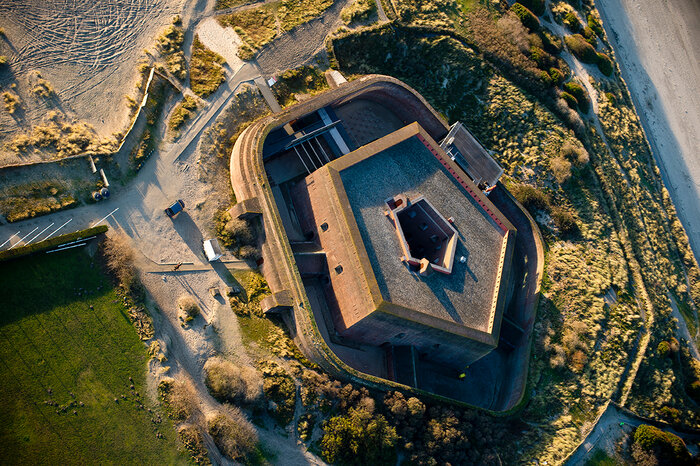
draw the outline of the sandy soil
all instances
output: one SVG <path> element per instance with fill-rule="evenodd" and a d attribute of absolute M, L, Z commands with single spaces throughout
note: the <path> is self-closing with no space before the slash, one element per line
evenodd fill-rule
<path fill-rule="evenodd" d="M 99 135 L 105 137 L 125 127 L 129 118 L 124 95 L 132 92 L 137 76 L 137 65 L 144 49 L 152 46 L 154 37 L 182 8 L 183 0 L 57 0 L 51 3 L 40 0 L 5 0 L 0 3 L 0 27 L 5 28 L 6 38 L 0 41 L 0 53 L 8 57 L 12 71 L 0 74 L 0 85 L 4 90 L 14 82 L 27 108 L 26 113 L 19 118 L 12 118 L 5 111 L 0 111 L 0 136 L 5 136 L 24 125 L 35 123 L 45 114 L 47 106 L 62 110 L 94 125 Z M 49 104 L 36 101 L 29 93 L 29 81 L 34 72 L 38 72 L 51 83 L 58 96 Z"/>
<path fill-rule="evenodd" d="M 656 1 L 652 0 L 598 0 L 597 5 L 623 75 L 627 83 L 667 186 L 690 239 L 696 258 L 700 256 L 700 45 L 700 3 L 695 0 Z"/>
<path fill-rule="evenodd" d="M 238 46 L 241 44 L 241 40 L 231 27 L 222 27 L 215 18 L 211 17 L 201 22 L 198 26 L 196 31 L 201 41 L 206 47 L 222 56 L 225 60 L 233 73 L 237 72 L 243 65 L 243 62 L 237 55 Z"/>

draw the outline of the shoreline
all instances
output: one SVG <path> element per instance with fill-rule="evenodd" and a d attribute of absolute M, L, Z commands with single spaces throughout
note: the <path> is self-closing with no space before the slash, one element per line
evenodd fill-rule
<path fill-rule="evenodd" d="M 596 5 L 623 77 L 631 96 L 664 183 L 671 196 L 679 218 L 685 229 L 696 260 L 700 261 L 700 47 L 693 44 L 700 44 L 700 5 L 691 0 L 679 0 L 672 2 L 653 2 L 649 0 L 600 0 Z"/>

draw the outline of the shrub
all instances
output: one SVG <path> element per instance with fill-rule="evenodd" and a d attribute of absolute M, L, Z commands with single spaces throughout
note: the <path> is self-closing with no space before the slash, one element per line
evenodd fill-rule
<path fill-rule="evenodd" d="M 580 32 L 582 28 L 577 16 L 573 11 L 569 11 L 565 16 L 563 20 L 565 26 L 570 30 L 575 33 Z"/>
<path fill-rule="evenodd" d="M 132 246 L 129 239 L 124 233 L 119 232 L 110 236 L 106 236 L 101 244 L 101 252 L 106 266 L 122 288 L 129 292 L 140 288 L 140 283 L 135 266 L 133 265 L 134 259 L 134 254 Z"/>
<path fill-rule="evenodd" d="M 509 190 L 520 203 L 531 212 L 538 210 L 549 210 L 550 206 L 550 201 L 549 196 L 542 191 L 532 186 L 524 184 L 515 184 L 510 187 Z"/>
<path fill-rule="evenodd" d="M 595 34 L 590 27 L 586 26 L 582 29 L 582 34 L 586 41 L 594 47 L 598 46 L 597 45 L 597 38 Z"/>
<path fill-rule="evenodd" d="M 538 18 L 526 7 L 519 3 L 516 3 L 511 6 L 510 10 L 517 16 L 525 27 L 534 32 L 539 30 L 540 24 Z"/>
<path fill-rule="evenodd" d="M 0 67 L 3 67 L 7 65 L 8 61 L 7 57 L 3 55 L 0 55 Z"/>
<path fill-rule="evenodd" d="M 396 460 L 395 446 L 398 440 L 396 429 L 390 425 L 382 415 L 374 413 L 373 403 L 365 403 L 355 408 L 351 408 L 348 414 L 335 416 L 326 421 L 323 426 L 324 434 L 320 441 L 322 457 L 329 463 L 352 464 L 394 464 Z"/>
<path fill-rule="evenodd" d="M 586 41 L 584 37 L 579 34 L 575 34 L 573 35 L 565 36 L 565 42 L 567 46 L 576 57 L 584 63 L 594 64 L 598 62 L 598 55 L 594 47 Z"/>
<path fill-rule="evenodd" d="M 659 356 L 663 357 L 667 357 L 669 356 L 671 352 L 669 343 L 666 341 L 662 341 L 658 344 L 657 348 L 657 352 Z"/>
<path fill-rule="evenodd" d="M 198 305 L 193 296 L 189 295 L 182 295 L 178 300 L 178 307 L 180 311 L 181 315 L 181 319 L 186 322 L 190 322 L 195 318 L 200 315 L 201 311 Z"/>
<path fill-rule="evenodd" d="M 181 102 L 177 105 L 172 114 L 168 123 L 169 128 L 173 131 L 177 131 L 189 120 L 194 116 L 194 112 L 198 107 L 198 102 L 193 96 L 185 96 Z"/>
<path fill-rule="evenodd" d="M 574 81 L 569 81 L 564 86 L 564 90 L 575 97 L 579 108 L 586 113 L 589 108 L 589 101 L 587 93 L 585 89 L 578 83 Z"/>
<path fill-rule="evenodd" d="M 571 164 L 566 158 L 559 156 L 550 159 L 550 167 L 557 182 L 561 185 L 569 179 L 571 175 Z"/>
<path fill-rule="evenodd" d="M 542 16 L 545 11 L 545 0 L 518 0 L 518 2 L 538 16 Z"/>
<path fill-rule="evenodd" d="M 559 85 L 564 81 L 564 76 L 562 72 L 557 68 L 553 67 L 549 69 L 549 74 L 551 78 L 553 84 L 558 86 Z"/>
<path fill-rule="evenodd" d="M 37 80 L 35 85 L 32 89 L 32 93 L 39 97 L 46 98 L 50 97 L 55 94 L 55 92 L 49 81 L 44 79 L 37 75 Z"/>
<path fill-rule="evenodd" d="M 578 100 L 572 95 L 567 92 L 561 92 L 561 97 L 566 103 L 570 108 L 574 109 L 574 110 L 578 108 L 579 106 Z"/>
<path fill-rule="evenodd" d="M 164 378 L 158 385 L 158 395 L 166 411 L 171 418 L 176 421 L 185 421 L 191 417 L 197 410 L 197 398 L 193 388 L 189 381 L 177 380 L 170 378 Z"/>
<path fill-rule="evenodd" d="M 655 459 L 659 465 L 688 465 L 692 464 L 692 459 L 683 441 L 677 436 L 669 432 L 665 432 L 653 426 L 642 424 L 634 430 L 632 448 L 636 445 L 644 452 L 648 453 L 651 457 Z"/>
<path fill-rule="evenodd" d="M 261 363 L 261 368 L 263 376 L 263 390 L 266 398 L 272 402 L 267 406 L 270 413 L 277 421 L 281 425 L 285 426 L 290 423 L 294 416 L 294 412 L 296 404 L 296 387 L 293 380 L 281 366 L 274 362 L 270 361 L 265 361 Z"/>
<path fill-rule="evenodd" d="M 193 460 L 196 464 L 211 465 L 208 454 L 203 435 L 199 427 L 191 424 L 183 424 L 178 429 L 178 437 L 186 449 L 190 454 Z"/>
<path fill-rule="evenodd" d="M 211 395 L 218 400 L 222 402 L 255 404 L 260 401 L 262 393 L 262 380 L 259 374 L 255 369 L 245 366 L 239 367 L 230 362 L 218 357 L 208 359 L 204 367 L 205 383 Z"/>
<path fill-rule="evenodd" d="M 230 236 L 234 244 L 239 246 L 256 244 L 254 231 L 249 222 L 245 220 L 235 219 L 231 219 L 227 224 L 226 222 L 225 230 Z"/>
<path fill-rule="evenodd" d="M 341 13 L 341 19 L 346 25 L 350 25 L 367 21 L 377 14 L 377 8 L 375 0 L 355 0 L 353 3 L 343 9 Z"/>
<path fill-rule="evenodd" d="M 597 53 L 597 61 L 596 63 L 599 69 L 604 75 L 609 76 L 613 75 L 613 64 L 611 59 L 604 53 Z"/>
<path fill-rule="evenodd" d="M 603 36 L 603 29 L 601 24 L 599 20 L 591 14 L 590 13 L 587 17 L 587 22 L 588 26 L 597 36 L 602 38 Z"/>
<path fill-rule="evenodd" d="M 561 147 L 559 152 L 560 156 L 565 157 L 578 165 L 586 165 L 589 161 L 589 154 L 586 149 L 582 147 L 578 147 L 569 141 L 566 141 Z"/>
<path fill-rule="evenodd" d="M 232 460 L 246 463 L 253 462 L 260 459 L 260 453 L 257 435 L 253 427 L 241 412 L 240 410 L 234 407 L 229 406 L 220 409 L 211 414 L 207 419 L 208 431 L 221 453 Z"/>
<path fill-rule="evenodd" d="M 565 236 L 578 234 L 579 230 L 578 225 L 574 216 L 571 212 L 562 207 L 556 207 L 552 209 L 551 216 L 560 233 Z"/>

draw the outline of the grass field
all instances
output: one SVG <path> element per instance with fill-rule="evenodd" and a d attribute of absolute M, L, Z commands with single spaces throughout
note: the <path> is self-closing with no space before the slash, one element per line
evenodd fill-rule
<path fill-rule="evenodd" d="M 145 396 L 145 370 L 148 357 L 146 349 L 131 325 L 119 298 L 95 261 L 83 251 L 74 250 L 51 254 L 44 254 L 0 264 L 0 295 L 2 299 L 0 320 L 0 462 L 10 464 L 187 464 L 186 457 L 179 453 L 172 425 Z"/>

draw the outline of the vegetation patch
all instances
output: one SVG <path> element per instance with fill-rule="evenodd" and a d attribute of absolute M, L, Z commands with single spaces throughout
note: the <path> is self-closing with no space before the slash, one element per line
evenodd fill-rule
<path fill-rule="evenodd" d="M 177 104 L 171 115 L 168 125 L 169 129 L 179 135 L 179 129 L 192 118 L 198 108 L 198 101 L 193 96 L 185 96 L 182 101 Z"/>
<path fill-rule="evenodd" d="M 22 185 L 0 188 L 0 210 L 8 222 L 15 222 L 35 217 L 57 211 L 77 206 L 79 203 L 65 185 L 51 181 L 37 182 Z"/>
<path fill-rule="evenodd" d="M 224 58 L 218 54 L 206 48 L 199 39 L 199 37 L 195 36 L 193 44 L 192 54 L 190 62 L 190 86 L 193 92 L 200 97 L 205 98 L 214 93 L 225 80 L 225 73 L 222 66 L 225 62 Z"/>
<path fill-rule="evenodd" d="M 225 15 L 219 16 L 218 20 L 222 26 L 232 26 L 246 46 L 239 47 L 238 54 L 242 60 L 251 60 L 257 51 L 270 42 L 280 34 L 288 31 L 317 17 L 333 4 L 333 0 L 282 0 L 257 8 Z"/>
<path fill-rule="evenodd" d="M 573 35 L 569 35 L 564 38 L 567 46 L 576 57 L 583 63 L 594 64 L 598 62 L 598 55 L 594 47 L 580 34 L 575 34 Z"/>
<path fill-rule="evenodd" d="M 186 294 L 179 297 L 177 303 L 179 311 L 179 317 L 182 322 L 186 324 L 192 321 L 201 314 L 200 308 L 193 296 L 188 294 Z"/>
<path fill-rule="evenodd" d="M 292 104 L 298 101 L 298 95 L 303 94 L 313 95 L 328 89 L 328 85 L 323 72 L 317 68 L 310 66 L 304 66 L 286 71 L 279 76 L 278 82 L 272 87 L 273 93 L 280 104 L 284 107 Z"/>
<path fill-rule="evenodd" d="M 247 366 L 238 366 L 229 361 L 218 357 L 208 359 L 204 367 L 205 383 L 212 396 L 221 402 L 226 402 L 237 405 L 242 403 L 251 406 L 253 406 L 260 402 L 262 397 L 262 379 L 260 375 L 254 368 Z"/>
<path fill-rule="evenodd" d="M 227 210 L 222 209 L 215 215 L 215 228 L 217 236 L 222 245 L 228 249 L 236 251 L 236 255 L 245 260 L 257 261 L 261 256 L 258 244 L 258 231 L 259 225 L 256 220 L 244 220 L 231 218 Z"/>
<path fill-rule="evenodd" d="M 168 71 L 178 79 L 183 80 L 187 77 L 187 67 L 185 57 L 182 48 L 184 41 L 184 31 L 182 27 L 180 16 L 175 16 L 171 24 L 167 26 L 157 40 L 157 48 L 161 55 L 165 60 Z"/>
<path fill-rule="evenodd" d="M 19 155 L 31 152 L 45 154 L 53 158 L 62 158 L 82 154 L 111 154 L 116 147 L 116 141 L 112 139 L 99 140 L 92 126 L 79 121 L 70 120 L 63 114 L 56 111 L 49 111 L 41 124 L 34 126 L 31 132 L 17 135 L 7 144 L 8 148 Z"/>
<path fill-rule="evenodd" d="M 16 112 L 20 106 L 20 102 L 19 98 L 15 93 L 8 91 L 2 93 L 3 102 L 8 113 L 12 115 L 16 113 Z"/>
<path fill-rule="evenodd" d="M 665 432 L 653 426 L 642 424 L 635 429 L 633 436 L 633 441 L 630 448 L 633 459 L 639 464 L 679 465 L 678 466 L 695 464 L 682 439 L 675 435 L 669 432 Z"/>
<path fill-rule="evenodd" d="M 273 361 L 266 360 L 261 362 L 259 365 L 263 378 L 263 390 L 265 397 L 268 401 L 268 411 L 273 418 L 282 426 L 288 425 L 293 419 L 296 403 L 296 386 L 292 377 L 277 363 Z"/>
<path fill-rule="evenodd" d="M 208 431 L 217 447 L 221 453 L 230 459 L 248 464 L 257 464 L 262 463 L 263 458 L 256 433 L 253 427 L 237 407 L 227 406 L 211 414 L 207 419 Z"/>
<path fill-rule="evenodd" d="M 1 367 L 3 389 L 0 394 L 0 416 L 3 441 L 0 445 L 0 456 L 18 464 L 121 463 L 159 463 L 184 464 L 186 459 L 177 452 L 174 428 L 145 397 L 147 351 L 126 317 L 127 310 L 120 297 L 96 262 L 81 250 L 72 249 L 47 255 L 38 255 L 0 265 L 0 293 L 3 297 L 3 311 L 0 321 L 1 334 L 0 355 L 4 363 Z"/>
<path fill-rule="evenodd" d="M 154 75 L 145 105 L 142 110 L 146 119 L 146 124 L 139 143 L 132 150 L 129 157 L 130 169 L 132 173 L 137 172 L 156 148 L 158 144 L 157 129 L 161 122 L 163 117 L 163 110 L 166 102 L 173 91 L 172 85 L 166 80 L 156 75 Z"/>
<path fill-rule="evenodd" d="M 376 20 L 377 16 L 377 8 L 375 0 L 356 0 L 341 11 L 341 20 L 347 25 L 352 26 L 365 23 Z"/>

